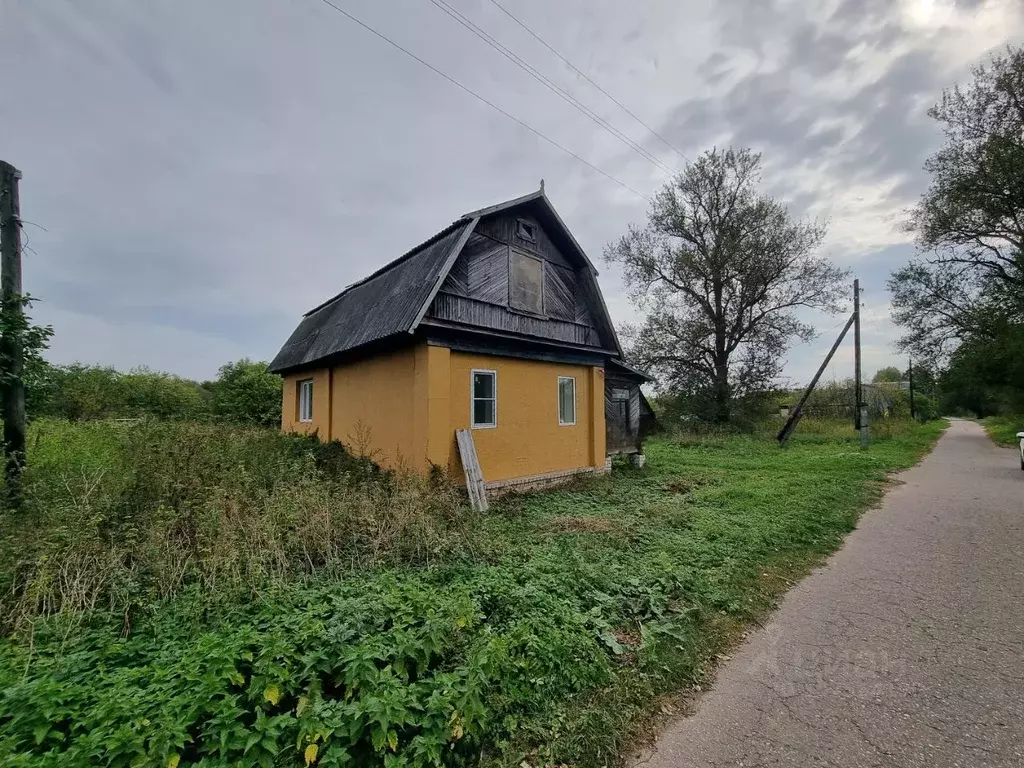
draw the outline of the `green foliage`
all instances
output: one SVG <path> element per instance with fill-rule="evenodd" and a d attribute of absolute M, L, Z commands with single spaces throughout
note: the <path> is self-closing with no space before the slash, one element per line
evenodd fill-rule
<path fill-rule="evenodd" d="M 38 374 L 39 369 L 44 365 L 41 355 L 44 350 L 48 348 L 49 341 L 53 334 L 53 328 L 49 326 L 33 325 L 27 312 L 34 300 L 28 294 L 15 296 L 12 301 L 2 302 L 0 309 L 0 338 L 7 339 L 13 337 L 20 341 L 24 371 L 26 375 Z M 6 345 L 0 343 L 0 383 L 6 383 L 11 375 L 13 360 L 8 357 Z"/>
<path fill-rule="evenodd" d="M 268 371 L 266 362 L 254 362 L 245 358 L 223 365 L 219 370 L 218 378 L 213 386 L 214 396 L 214 413 L 220 419 L 236 423 L 273 427 L 280 426 L 282 402 L 282 378 Z"/>
<path fill-rule="evenodd" d="M 939 379 L 942 409 L 948 413 L 969 412 L 981 417 L 999 413 L 1024 411 L 1024 324 L 1016 326 L 1005 326 L 995 336 L 976 336 L 968 338 L 952 355 L 948 366 Z"/>
<path fill-rule="evenodd" d="M 891 421 L 865 453 L 848 423 L 807 421 L 784 452 L 763 436 L 704 435 L 650 443 L 647 468 L 578 482 L 562 490 L 511 496 L 457 532 L 464 543 L 423 558 L 370 560 L 344 571 L 318 570 L 276 578 L 238 600 L 193 583 L 187 590 L 139 609 L 126 629 L 123 611 L 100 601 L 70 631 L 67 616 L 36 619 L 30 636 L 18 633 L 0 645 L 0 763 L 7 765 L 301 766 L 306 765 L 393 766 L 559 764 L 606 766 L 625 748 L 632 728 L 659 707 L 658 695 L 706 680 L 716 655 L 770 608 L 784 588 L 833 550 L 884 486 L 885 472 L 914 464 L 943 426 Z M 150 456 L 130 471 L 115 462 L 124 454 L 125 437 L 97 424 L 52 425 L 55 434 L 36 433 L 39 464 L 69 463 L 71 477 L 105 466 L 144 499 L 164 496 L 183 520 L 189 511 L 214 510 L 214 520 L 245 514 L 244 503 L 278 509 L 270 494 L 292 474 L 268 467 L 283 455 L 279 442 L 247 432 L 223 432 L 220 443 L 255 441 L 256 447 L 222 449 L 163 424 L 167 439 L 150 434 L 131 450 Z M 263 494 L 234 495 L 237 484 L 228 486 L 231 505 L 219 501 L 233 476 L 251 473 Z M 211 457 L 192 456 L 183 446 L 165 468 L 157 461 L 174 440 L 188 437 Z M 361 475 L 351 492 L 400 481 Z M 85 517 L 93 496 L 76 495 Z M 160 478 L 176 474 L 184 488 Z M 380 515 L 376 504 L 362 514 Z"/>
<path fill-rule="evenodd" d="M 111 367 L 76 364 L 62 366 L 44 366 L 34 380 L 27 382 L 30 416 L 34 418 L 46 417 L 67 419 L 73 421 L 118 418 L 202 419 L 211 415 L 211 394 L 195 382 L 166 373 L 139 368 L 124 374 Z"/>
<path fill-rule="evenodd" d="M 259 426 L 279 426 L 282 401 L 282 385 L 280 377 L 267 371 L 267 364 L 244 359 L 222 365 L 216 381 L 203 384 L 167 373 L 138 368 L 125 373 L 111 367 L 77 364 L 53 367 L 37 356 L 27 359 L 25 374 L 29 415 L 34 418 L 46 417 L 72 420 L 123 419 L 147 418 L 189 420 L 216 420 Z"/>
<path fill-rule="evenodd" d="M 41 615 L 68 614 L 101 607 L 131 621 L 139 610 L 194 587 L 211 595 L 251 592 L 270 583 L 349 571 L 355 566 L 387 562 L 426 563 L 451 545 L 463 511 L 448 489 L 429 487 L 425 479 L 384 475 L 366 460 L 352 457 L 338 444 L 323 445 L 314 438 L 284 435 L 272 430 L 231 428 L 209 424 L 167 421 L 73 423 L 45 420 L 32 424 L 22 513 L 0 518 L 0 629 L 12 630 Z"/>
<path fill-rule="evenodd" d="M 1008 414 L 1000 416 L 992 416 L 982 419 L 982 424 L 993 441 L 1001 445 L 1017 447 L 1020 441 L 1016 433 L 1024 431 L 1024 415 L 1018 414 Z"/>
<path fill-rule="evenodd" d="M 899 382 L 903 380 L 903 375 L 899 368 L 893 366 L 881 368 L 877 371 L 872 379 L 873 383 L 886 382 Z"/>
<path fill-rule="evenodd" d="M 913 213 L 912 222 L 923 257 L 893 273 L 888 285 L 893 296 L 894 320 L 905 329 L 900 345 L 921 359 L 949 365 L 939 380 L 939 407 L 946 413 L 972 413 L 980 416 L 1024 409 L 1024 181 L 1021 172 L 1024 158 L 1024 47 L 1011 47 L 974 69 L 972 82 L 947 90 L 929 113 L 941 126 L 946 143 L 925 165 L 933 181 Z"/>

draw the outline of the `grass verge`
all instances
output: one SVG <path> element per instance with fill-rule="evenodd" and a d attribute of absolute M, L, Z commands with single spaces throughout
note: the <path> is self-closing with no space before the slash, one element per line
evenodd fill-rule
<path fill-rule="evenodd" d="M 803 425 L 787 450 L 759 437 L 706 437 L 650 443 L 646 469 L 621 468 L 611 477 L 581 481 L 560 491 L 513 496 L 457 530 L 462 541 L 430 561 L 364 557 L 347 570 L 272 571 L 265 582 L 249 581 L 247 599 L 221 595 L 206 581 L 183 582 L 179 592 L 139 607 L 127 637 L 122 615 L 98 606 L 71 624 L 66 614 L 36 619 L 29 634 L 14 634 L 0 646 L 0 762 L 5 765 L 354 766 L 613 764 L 663 706 L 662 697 L 705 682 L 716 656 L 768 611 L 787 587 L 840 545 L 864 509 L 881 497 L 887 473 L 915 464 L 945 425 L 889 424 L 863 453 L 849 427 Z"/>
<path fill-rule="evenodd" d="M 1024 416 L 1018 415 L 1003 415 L 987 417 L 981 420 L 981 423 L 992 440 L 1000 445 L 1016 447 L 1020 441 L 1016 434 L 1024 430 Z"/>

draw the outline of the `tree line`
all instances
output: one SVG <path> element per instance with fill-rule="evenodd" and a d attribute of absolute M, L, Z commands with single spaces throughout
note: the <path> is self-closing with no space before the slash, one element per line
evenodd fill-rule
<path fill-rule="evenodd" d="M 1024 413 L 1024 48 L 1010 48 L 974 70 L 972 82 L 946 90 L 928 114 L 940 124 L 945 140 L 942 147 L 926 164 L 932 183 L 912 213 L 909 226 L 916 235 L 920 254 L 912 263 L 894 272 L 889 284 L 893 296 L 894 320 L 905 330 L 899 346 L 940 371 L 939 386 L 947 412 L 969 412 L 981 416 L 1010 412 Z"/>
<path fill-rule="evenodd" d="M 77 421 L 81 420 L 151 418 L 215 421 L 271 427 L 280 425 L 282 398 L 282 379 L 268 370 L 266 363 L 242 359 L 221 366 L 215 379 L 202 382 L 140 367 L 124 373 L 108 366 L 76 364 L 52 366 L 36 355 L 26 369 L 26 406 L 29 418 L 51 417 Z"/>

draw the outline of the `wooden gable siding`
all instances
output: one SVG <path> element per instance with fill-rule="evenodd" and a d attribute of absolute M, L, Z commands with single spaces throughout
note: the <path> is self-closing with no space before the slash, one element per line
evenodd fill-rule
<path fill-rule="evenodd" d="M 493 330 L 597 347 L 605 345 L 589 306 L 598 299 L 593 292 L 592 283 L 555 246 L 535 217 L 513 211 L 510 215 L 496 215 L 481 220 L 453 265 L 432 304 L 427 317 Z M 543 317 L 517 311 L 509 308 L 509 259 L 512 251 L 519 251 L 544 261 L 543 285 L 544 305 Z M 533 225 L 535 239 L 532 243 L 517 235 L 517 223 L 521 219 Z"/>
<path fill-rule="evenodd" d="M 500 306 L 466 297 L 443 293 L 439 293 L 433 303 L 430 314 L 432 318 L 493 330 L 520 334 L 580 345 L 600 347 L 600 339 L 595 328 L 573 323 L 540 318 L 525 314 L 511 312 Z"/>
<path fill-rule="evenodd" d="M 548 262 L 572 270 L 576 268 L 568 261 L 554 244 L 536 218 L 528 214 L 512 212 L 506 215 L 493 216 L 483 219 L 476 228 L 476 232 L 539 256 Z M 533 226 L 536 237 L 533 242 L 517 235 L 517 223 L 520 219 Z"/>

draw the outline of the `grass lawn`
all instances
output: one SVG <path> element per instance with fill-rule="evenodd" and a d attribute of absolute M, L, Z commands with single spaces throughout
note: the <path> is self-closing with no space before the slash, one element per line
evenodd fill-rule
<path fill-rule="evenodd" d="M 1018 415 L 1005 415 L 1001 416 L 993 416 L 982 419 L 981 423 L 993 441 L 1001 445 L 1016 447 L 1019 443 L 1019 438 L 1015 437 L 1018 432 L 1024 431 L 1024 416 Z"/>
<path fill-rule="evenodd" d="M 645 469 L 618 468 L 611 477 L 582 480 L 562 490 L 513 496 L 479 517 L 464 509 L 431 558 L 417 557 L 416 565 L 365 557 L 346 571 L 288 574 L 248 585 L 244 595 L 197 580 L 167 598 L 141 589 L 129 631 L 114 595 L 90 612 L 38 618 L 0 646 L 0 761 L 3 765 L 322 766 L 407 765 L 614 765 L 650 724 L 665 702 L 709 678 L 715 658 L 770 609 L 791 583 L 832 552 L 884 490 L 887 473 L 913 465 L 946 425 L 901 423 L 876 426 L 870 450 L 862 453 L 849 426 L 803 424 L 785 451 L 767 437 L 712 437 L 650 441 Z"/>

